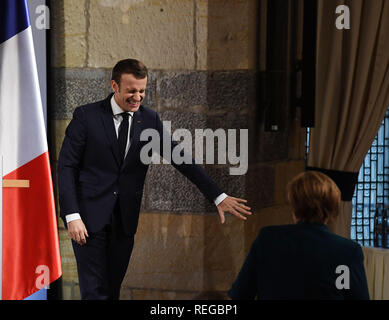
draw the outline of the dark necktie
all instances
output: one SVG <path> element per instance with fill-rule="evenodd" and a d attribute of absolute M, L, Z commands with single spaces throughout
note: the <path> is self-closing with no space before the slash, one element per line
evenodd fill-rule
<path fill-rule="evenodd" d="M 119 153 L 121 162 L 123 162 L 125 156 L 125 152 L 127 143 L 128 136 L 129 122 L 129 114 L 125 112 L 120 114 L 123 118 L 123 119 L 119 127 L 118 143 L 119 145 Z"/>

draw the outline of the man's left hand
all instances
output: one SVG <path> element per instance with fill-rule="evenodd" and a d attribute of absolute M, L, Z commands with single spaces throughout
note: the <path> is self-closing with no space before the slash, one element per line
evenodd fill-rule
<path fill-rule="evenodd" d="M 251 208 L 245 205 L 247 202 L 247 200 L 227 196 L 227 198 L 220 203 L 217 207 L 221 219 L 221 223 L 224 224 L 225 220 L 225 213 L 230 213 L 243 220 L 247 220 L 247 217 L 243 216 L 245 215 L 251 215 Z"/>

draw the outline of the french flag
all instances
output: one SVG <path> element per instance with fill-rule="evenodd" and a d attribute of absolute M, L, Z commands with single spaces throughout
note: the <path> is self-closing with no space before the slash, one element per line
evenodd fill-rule
<path fill-rule="evenodd" d="M 2 162 L 2 179 L 0 183 L 2 191 L 2 211 L 0 207 L 0 254 L 2 258 L 0 265 L 1 286 L 0 298 L 6 300 L 15 300 L 24 299 L 60 277 L 62 273 L 60 255 L 56 213 L 42 103 L 40 93 L 35 55 L 27 4 L 25 0 L 0 0 L 0 162 Z M 28 187 L 7 187 L 6 180 L 28 180 Z"/>

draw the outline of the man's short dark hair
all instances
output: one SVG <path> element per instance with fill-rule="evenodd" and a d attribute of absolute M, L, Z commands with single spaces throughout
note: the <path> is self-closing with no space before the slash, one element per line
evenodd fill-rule
<path fill-rule="evenodd" d="M 114 80 L 119 86 L 120 88 L 120 83 L 121 75 L 124 74 L 131 74 L 137 79 L 143 79 L 148 76 L 148 72 L 147 68 L 142 62 L 135 59 L 125 59 L 120 61 L 114 66 L 114 67 L 112 71 L 112 80 Z"/>

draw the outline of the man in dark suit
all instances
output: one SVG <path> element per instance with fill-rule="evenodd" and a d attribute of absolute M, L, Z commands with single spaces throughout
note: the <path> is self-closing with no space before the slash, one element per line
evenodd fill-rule
<path fill-rule="evenodd" d="M 120 287 L 128 266 L 134 242 L 134 238 L 137 228 L 144 183 L 149 164 L 141 160 L 141 149 L 148 142 L 140 140 L 141 131 L 148 129 L 155 129 L 161 138 L 160 153 L 164 154 L 162 139 L 164 130 L 157 113 L 141 104 L 145 96 L 148 72 L 146 67 L 139 61 L 132 59 L 118 61 L 112 72 L 112 86 L 114 93 L 104 100 L 76 108 L 66 133 L 60 153 L 58 168 L 58 179 L 61 215 L 70 235 L 77 263 L 81 295 L 82 299 L 119 299 Z M 225 213 L 231 213 L 241 219 L 246 219 L 245 215 L 251 214 L 250 208 L 245 205 L 246 200 L 230 197 L 224 194 L 208 176 L 202 168 L 194 163 L 175 164 L 173 159 L 172 165 L 196 185 L 209 201 L 216 203 L 222 224 L 225 220 Z M 172 150 L 177 144 L 173 141 L 171 146 Z"/>
<path fill-rule="evenodd" d="M 326 224 L 338 215 L 340 203 L 340 192 L 335 183 L 328 177 L 321 173 L 308 171 L 295 177 L 288 186 L 288 197 L 293 209 L 294 225 L 274 226 L 264 227 L 259 233 L 253 244 L 241 270 L 229 293 L 229 297 L 233 299 L 265 299 L 269 300 L 318 299 L 332 300 L 351 299 L 369 299 L 369 295 L 364 267 L 362 249 L 358 243 L 331 233 Z"/>

